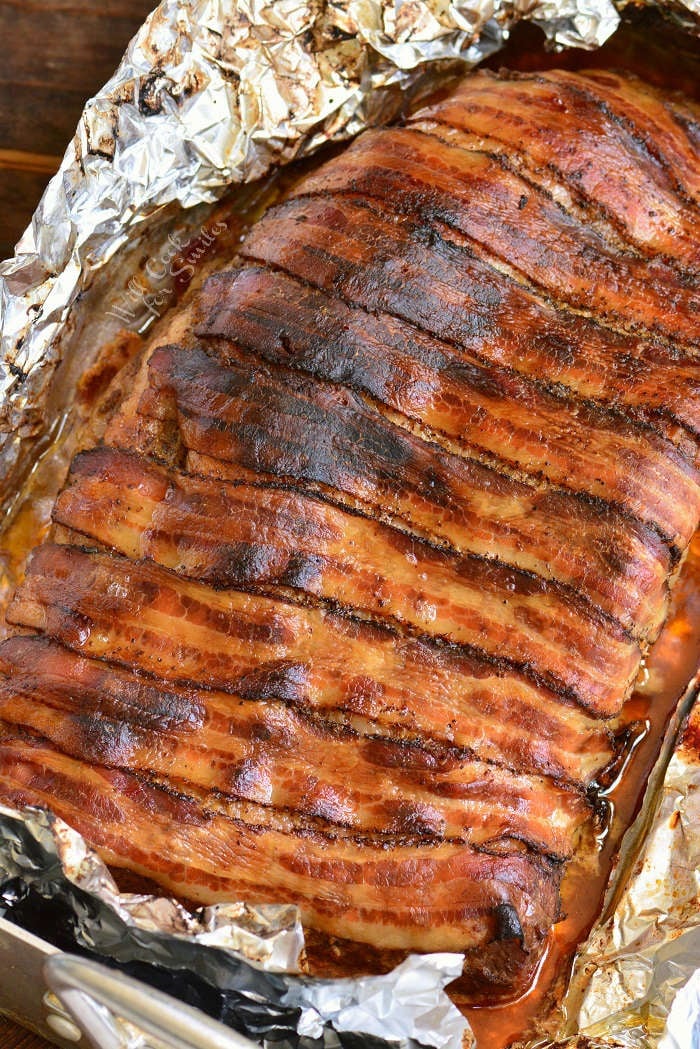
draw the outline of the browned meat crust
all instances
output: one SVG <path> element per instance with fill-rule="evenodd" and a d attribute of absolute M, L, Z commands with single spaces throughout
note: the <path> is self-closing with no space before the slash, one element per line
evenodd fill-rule
<path fill-rule="evenodd" d="M 510 836 L 558 860 L 571 855 L 576 829 L 589 813 L 580 795 L 541 776 L 518 774 L 504 766 L 481 762 L 458 748 L 378 735 L 371 724 L 358 727 L 314 717 L 277 701 L 244 700 L 229 693 L 162 684 L 79 656 L 44 638 L 15 637 L 4 646 L 1 665 L 6 676 L 0 685 L 0 716 L 44 736 L 66 753 L 85 762 L 118 764 L 137 773 L 145 768 L 167 777 L 174 766 L 187 771 L 187 780 L 200 788 L 295 813 L 309 829 L 318 829 L 316 820 L 333 820 L 335 835 L 346 837 L 393 835 L 466 841 L 483 846 Z"/>
<path fill-rule="evenodd" d="M 605 724 L 593 718 L 566 697 L 529 682 L 523 675 L 450 646 L 404 637 L 386 627 L 262 596 L 235 591 L 218 592 L 205 585 L 185 580 L 145 562 L 136 563 L 71 547 L 46 545 L 35 552 L 26 579 L 7 616 L 14 623 L 41 631 L 84 654 L 127 665 L 164 680 L 224 690 L 242 699 L 277 700 L 330 717 L 368 718 L 382 734 L 452 743 L 488 761 L 585 785 L 613 754 Z"/>
<path fill-rule="evenodd" d="M 449 453 L 433 441 L 420 439 L 350 390 L 304 378 L 294 372 L 237 359 L 229 348 L 227 367 L 222 367 L 200 350 L 158 349 L 149 362 L 150 388 L 140 400 L 139 413 L 174 423 L 188 466 L 196 472 L 235 480 L 261 475 L 310 484 L 333 493 L 333 498 L 391 520 L 400 519 L 432 542 L 460 552 L 500 558 L 513 565 L 548 579 L 609 614 L 632 632 L 653 638 L 666 613 L 665 585 L 673 556 L 654 529 L 628 519 L 621 510 L 567 490 L 527 485 L 500 467 Z M 335 351 L 327 375 L 335 375 L 341 356 Z M 405 406 L 410 383 L 409 377 L 399 389 Z M 427 382 L 421 382 L 418 394 L 425 405 Z M 358 366 L 359 356 L 353 344 L 351 361 Z M 237 313 L 237 326 L 243 328 L 245 313 Z M 290 323 L 286 321 L 285 340 L 289 346 Z"/>
<path fill-rule="evenodd" d="M 505 666 L 511 666 L 603 715 L 616 714 L 638 668 L 640 649 L 620 627 L 546 581 L 488 558 L 471 555 L 456 557 L 373 519 L 343 510 L 321 498 L 263 484 L 228 484 L 165 470 L 133 454 L 100 447 L 75 457 L 67 486 L 56 501 L 54 520 L 134 560 L 148 558 L 182 576 L 203 580 L 218 589 L 232 588 L 274 593 L 289 590 L 338 608 L 409 628 L 419 636 L 447 640 Z"/>
<path fill-rule="evenodd" d="M 49 803 L 113 861 L 193 900 L 249 899 L 298 902 L 309 928 L 381 950 L 463 949 L 467 984 L 496 995 L 522 989 L 559 914 L 560 873 L 590 829 L 590 789 L 615 752 L 616 719 L 666 615 L 669 584 L 700 519 L 700 413 L 697 148 L 681 109 L 639 82 L 609 74 L 477 75 L 400 127 L 373 131 L 304 180 L 252 228 L 235 259 L 198 292 L 185 343 L 148 349 L 133 389 L 101 445 L 77 455 L 54 511 L 54 539 L 36 550 L 7 617 L 22 633 L 0 645 L 0 795 L 11 802 Z"/>
<path fill-rule="evenodd" d="M 173 778 L 132 773 L 75 760 L 37 734 L 4 729 L 0 723 L 0 785 L 6 800 L 23 803 L 27 795 L 61 812 L 119 865 L 128 856 L 130 868 L 155 878 L 185 898 L 206 901 L 259 896 L 263 885 L 266 900 L 300 904 L 304 921 L 326 932 L 376 942 L 390 949 L 412 947 L 422 950 L 480 949 L 500 940 L 512 940 L 517 951 L 527 954 L 537 947 L 557 911 L 558 868 L 550 860 L 518 849 L 504 856 L 447 840 L 357 839 L 323 835 L 300 825 L 295 815 L 240 803 Z"/>

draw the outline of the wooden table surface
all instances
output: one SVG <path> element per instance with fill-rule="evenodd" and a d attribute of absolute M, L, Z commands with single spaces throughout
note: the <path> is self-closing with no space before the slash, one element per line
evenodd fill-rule
<path fill-rule="evenodd" d="M 111 77 L 126 47 L 127 43 L 158 0 L 0 0 L 0 38 L 3 42 L 3 56 L 0 65 L 0 260 L 11 256 L 16 242 L 28 223 L 50 176 L 54 173 L 78 123 L 84 102 Z"/>
<path fill-rule="evenodd" d="M 0 68 L 0 259 L 11 257 L 16 241 L 27 226 L 49 178 L 54 173 L 78 123 L 85 100 L 97 91 L 114 72 L 127 44 L 157 0 L 0 0 L 0 38 L 3 42 L 3 56 Z M 47 1049 L 49 1044 L 0 1017 L 0 1048 L 5 1049 Z"/>
<path fill-rule="evenodd" d="M 25 1030 L 20 1028 L 6 1020 L 0 1018 L 0 1045 L 5 1049 L 50 1049 L 49 1043 Z"/>

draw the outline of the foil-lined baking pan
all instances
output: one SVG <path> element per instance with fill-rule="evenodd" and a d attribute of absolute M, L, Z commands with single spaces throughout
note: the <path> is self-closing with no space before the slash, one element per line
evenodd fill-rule
<path fill-rule="evenodd" d="M 0 265 L 0 492 L 7 514 L 0 597 L 12 590 L 27 545 L 34 545 L 44 527 L 81 412 L 75 389 L 110 340 L 135 339 L 158 323 L 190 279 L 199 280 L 245 221 L 273 195 L 280 168 L 391 116 L 455 71 L 475 65 L 507 46 L 512 27 L 524 20 L 542 28 L 551 46 L 595 50 L 616 37 L 623 4 L 594 0 L 436 2 L 432 0 L 336 0 L 332 3 L 297 0 L 164 0 L 137 34 L 114 77 L 86 107 L 78 130 L 13 259 Z M 14 919 L 0 926 L 0 947 L 21 969 L 0 995 L 0 1011 L 8 1011 L 59 1042 L 76 1019 L 103 1016 L 103 1038 L 122 1038 L 126 1046 L 148 1045 L 145 992 L 142 1030 L 115 1011 L 110 1035 L 104 1003 L 79 1015 L 64 1007 L 82 977 L 86 993 L 92 969 L 46 970 L 67 997 L 64 1005 L 43 987 L 48 941 L 122 968 L 207 1011 L 251 1038 L 311 1049 L 349 1045 L 429 1045 L 453 1049 L 472 1041 L 469 1026 L 450 1003 L 443 988 L 460 971 L 460 955 L 416 956 L 388 976 L 330 981 L 297 977 L 303 940 L 294 909 L 229 907 L 193 916 L 170 901 L 120 893 L 102 864 L 71 830 L 42 812 L 0 815 L 0 910 Z M 676 749 L 677 724 L 695 699 L 694 683 L 685 690 L 654 772 L 640 816 L 627 835 L 600 920 L 579 954 L 573 978 L 535 1045 L 642 1046 L 682 1049 L 698 1044 L 687 1035 L 700 1025 L 696 892 L 697 828 L 693 798 L 700 781 L 697 720 L 693 714 Z M 700 16 L 695 0 L 654 6 L 675 23 L 666 41 L 697 30 Z M 216 202 L 237 185 L 234 204 Z M 13 994 L 15 982 L 32 991 Z"/>

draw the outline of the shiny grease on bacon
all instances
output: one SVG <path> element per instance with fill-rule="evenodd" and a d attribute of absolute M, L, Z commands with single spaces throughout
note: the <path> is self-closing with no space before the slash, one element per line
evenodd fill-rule
<path fill-rule="evenodd" d="M 298 902 L 308 926 L 376 948 L 465 950 L 468 986 L 498 995 L 523 989 L 558 913 L 561 870 L 590 829 L 590 788 L 616 752 L 617 716 L 666 614 L 669 584 L 699 520 L 700 354 L 696 153 L 678 100 L 668 104 L 652 89 L 615 74 L 548 74 L 544 77 L 477 74 L 397 128 L 372 131 L 304 180 L 250 231 L 230 269 L 211 277 L 195 301 L 196 316 L 183 343 L 150 350 L 101 447 L 78 454 L 54 510 L 54 540 L 35 550 L 8 621 L 36 635 L 12 637 L 0 649 L 0 792 L 10 801 L 50 804 L 119 866 L 129 867 L 196 901 L 235 897 Z"/>
<path fill-rule="evenodd" d="M 318 718 L 277 701 L 251 700 L 220 692 L 173 685 L 163 687 L 124 668 L 108 667 L 40 638 L 15 637 L 5 646 L 0 657 L 0 718 L 38 732 L 68 754 L 87 763 L 116 764 L 136 772 L 146 768 L 217 793 L 291 812 L 313 830 L 316 819 L 333 821 L 336 835 L 420 835 L 485 845 L 511 836 L 555 858 L 570 857 L 576 829 L 589 813 L 581 796 L 540 776 L 517 774 L 506 767 L 481 762 L 454 747 L 399 740 Z"/>
<path fill-rule="evenodd" d="M 135 560 L 146 557 L 180 575 L 210 583 L 216 588 L 289 589 L 380 620 L 407 626 L 421 635 L 448 640 L 524 671 L 565 693 L 599 714 L 615 714 L 637 671 L 641 649 L 620 627 L 547 582 L 485 557 L 451 555 L 377 521 L 339 508 L 321 498 L 262 484 L 226 484 L 162 469 L 134 454 L 99 448 L 80 454 L 74 461 L 68 483 L 55 504 L 55 521 Z"/>
<path fill-rule="evenodd" d="M 429 950 L 462 949 L 465 939 L 492 965 L 504 940 L 517 958 L 526 960 L 557 911 L 558 865 L 536 853 L 521 850 L 494 854 L 444 839 L 412 841 L 397 836 L 391 841 L 344 840 L 299 827 L 292 814 L 280 813 L 270 826 L 263 811 L 243 817 L 236 805 L 190 785 L 82 762 L 56 748 L 36 733 L 4 728 L 0 721 L 0 789 L 8 802 L 22 804 L 28 796 L 60 813 L 67 822 L 80 827 L 111 863 L 157 878 L 167 888 L 184 897 L 203 902 L 255 896 L 264 884 L 269 902 L 299 903 L 304 921 L 321 930 L 390 948 Z"/>
<path fill-rule="evenodd" d="M 692 271 L 700 262 L 700 247 L 697 236 L 698 213 L 693 204 L 700 203 L 697 158 L 662 95 L 647 86 L 630 94 L 625 78 L 615 73 L 537 75 L 515 74 L 496 76 L 481 72 L 471 78 L 467 92 L 458 89 L 451 97 L 430 108 L 427 127 L 441 128 L 452 141 L 460 141 L 460 131 L 471 134 L 489 150 L 507 158 L 527 179 L 551 178 L 550 188 L 560 199 L 577 201 L 599 212 L 602 219 L 631 246 L 648 255 L 663 255 Z M 665 165 L 654 146 L 658 142 L 674 163 Z M 410 122 L 421 127 L 425 115 L 418 112 Z"/>
<path fill-rule="evenodd" d="M 323 487 L 338 502 L 349 496 L 376 514 L 391 515 L 435 543 L 466 553 L 493 556 L 562 585 L 579 603 L 586 599 L 644 637 L 653 637 L 664 617 L 666 604 L 665 580 L 672 564 L 671 552 L 652 528 L 632 523 L 613 507 L 604 507 L 567 491 L 528 485 L 495 467 L 449 453 L 433 442 L 421 439 L 390 420 L 352 391 L 284 370 L 239 359 L 229 347 L 223 368 L 200 350 L 163 347 L 149 361 L 150 386 L 139 402 L 139 413 L 152 414 L 167 428 L 174 419 L 177 433 L 172 442 L 192 471 L 236 480 L 267 475 Z M 415 380 L 425 409 L 427 381 Z M 285 321 L 285 344 L 290 346 L 292 321 Z M 325 351 L 324 358 L 337 366 L 342 359 Z M 403 404 L 408 397 L 409 381 L 401 389 Z M 246 324 L 242 308 L 238 315 L 238 329 Z M 260 296 L 257 307 L 262 310 L 270 300 Z M 353 343 L 351 360 L 357 365 L 359 355 Z"/>
<path fill-rule="evenodd" d="M 448 288 L 440 265 L 431 265 L 439 253 L 432 245 L 418 275 L 412 264 L 413 247 L 393 238 L 386 247 L 382 232 L 393 225 L 392 216 L 377 218 L 363 204 L 324 196 L 291 200 L 282 216 L 276 209 L 266 215 L 248 236 L 243 252 L 272 263 L 324 289 L 337 289 L 368 310 L 395 313 L 417 330 L 404 329 L 403 340 L 439 374 L 420 407 L 420 421 L 475 451 L 504 460 L 506 464 L 566 488 L 572 481 L 581 492 L 613 502 L 658 529 L 671 540 L 687 543 L 697 526 L 697 441 L 690 435 L 681 449 L 653 427 L 567 389 L 547 389 L 546 383 L 499 364 L 484 365 L 468 354 L 451 351 L 449 343 L 437 344 L 422 331 L 427 326 L 453 338 L 449 325 L 449 305 L 459 318 L 455 326 L 478 331 L 480 343 L 490 341 L 489 315 L 499 314 L 498 324 L 505 323 L 498 287 L 492 294 L 483 281 L 471 284 L 472 294 L 483 303 L 477 314 L 465 305 L 463 266 L 450 267 Z M 687 496 L 682 508 L 667 500 L 669 483 Z M 518 312 L 510 322 L 518 329 Z M 641 484 L 630 483 L 635 475 Z"/>
<path fill-rule="evenodd" d="M 261 596 L 232 591 L 219 592 L 148 564 L 62 546 L 45 545 L 34 553 L 26 579 L 7 615 L 11 622 L 43 632 L 81 653 L 129 666 L 170 682 L 201 685 L 252 700 L 276 700 L 334 718 L 369 718 L 379 732 L 403 739 L 448 742 L 473 753 L 483 760 L 585 786 L 614 753 L 605 723 L 593 718 L 573 702 L 527 681 L 522 675 L 451 647 L 396 635 L 386 627 Z"/>

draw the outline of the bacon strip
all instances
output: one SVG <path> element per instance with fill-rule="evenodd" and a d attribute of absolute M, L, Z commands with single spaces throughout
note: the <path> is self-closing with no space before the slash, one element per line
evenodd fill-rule
<path fill-rule="evenodd" d="M 196 901 L 224 901 L 244 897 L 252 901 L 297 903 L 304 921 L 318 929 L 378 947 L 429 950 L 489 949 L 495 943 L 512 937 L 513 947 L 529 953 L 557 916 L 558 869 L 548 861 L 524 852 L 502 855 L 477 851 L 462 843 L 395 844 L 388 855 L 384 846 L 327 839 L 297 829 L 290 819 L 285 830 L 248 823 L 196 791 L 183 792 L 130 773 L 89 765 L 59 753 L 39 738 L 19 736 L 16 730 L 0 727 L 0 791 L 9 804 L 48 806 L 100 848 L 111 864 L 157 877 L 167 889 Z M 420 907 L 416 906 L 416 885 L 420 885 Z"/>
<path fill-rule="evenodd" d="M 600 106 L 606 108 L 639 144 L 639 153 L 646 155 L 666 172 L 676 191 L 686 201 L 700 206 L 700 178 L 697 161 L 698 144 L 697 125 L 700 115 L 700 108 L 696 102 L 679 94 L 665 92 L 640 79 L 605 70 L 588 70 L 579 77 L 573 77 L 566 71 L 558 71 L 557 78 L 561 84 L 573 85 L 577 80 L 580 87 L 588 87 L 600 100 Z"/>
<path fill-rule="evenodd" d="M 42 631 L 83 654 L 122 663 L 170 682 L 199 684 L 247 699 L 273 699 L 328 715 L 337 710 L 375 720 L 382 730 L 443 741 L 468 748 L 482 760 L 507 763 L 522 771 L 547 773 L 585 784 L 613 755 L 605 725 L 514 672 L 471 658 L 451 648 L 401 637 L 377 627 L 255 595 L 215 591 L 151 565 L 62 546 L 44 545 L 36 550 L 7 617 L 12 623 Z"/>
<path fill-rule="evenodd" d="M 220 354 L 229 362 L 225 369 L 200 351 L 168 347 L 157 350 L 149 364 L 150 389 L 142 396 L 139 412 L 176 420 L 179 439 L 198 457 L 188 459 L 193 469 L 225 477 L 267 475 L 319 483 L 386 510 L 459 550 L 495 557 L 578 589 L 640 637 L 653 638 L 664 617 L 670 552 L 655 532 L 612 508 L 566 492 L 529 486 L 477 460 L 460 458 L 397 427 L 353 393 L 237 358 L 230 346 Z M 335 344 L 333 357 L 327 354 L 308 325 L 296 334 L 307 303 L 282 284 L 268 341 L 263 330 L 255 344 L 264 351 L 276 342 L 278 359 L 295 350 L 309 337 L 314 356 L 308 370 L 326 379 L 370 376 L 369 363 L 378 346 L 369 342 L 372 320 L 364 316 L 356 319 L 318 305 L 324 320 L 349 334 L 344 345 Z M 407 357 L 405 340 L 399 340 L 388 392 L 377 368 L 370 392 L 429 417 L 427 389 L 434 388 L 438 405 L 455 403 L 461 391 L 449 388 L 444 372 L 421 375 L 416 368 L 416 354 Z M 237 280 L 231 289 L 238 335 L 245 342 L 246 316 L 236 296 Z M 256 275 L 244 270 L 241 283 L 251 274 L 260 312 L 266 304 Z M 296 320 L 282 322 L 276 311 L 292 307 Z M 212 457 L 248 472 L 230 471 L 210 461 Z"/>
<path fill-rule="evenodd" d="M 645 260 L 613 251 L 600 234 L 563 212 L 547 196 L 487 155 L 459 149 L 410 128 L 368 131 L 339 156 L 305 179 L 292 195 L 325 195 L 351 192 L 381 200 L 386 208 L 399 213 L 412 212 L 430 226 L 454 228 L 485 248 L 495 260 L 513 269 L 549 295 L 571 307 L 589 311 L 609 325 L 625 330 L 658 333 L 698 347 L 700 343 L 697 321 L 700 303 L 697 281 L 688 282 L 663 260 Z"/>
<path fill-rule="evenodd" d="M 404 338 L 420 364 L 433 373 L 418 413 L 423 423 L 463 443 L 469 451 L 480 450 L 527 473 L 614 503 L 658 528 L 666 537 L 685 545 L 700 521 L 697 463 L 652 431 L 563 393 L 559 395 L 503 366 L 483 365 L 470 355 L 451 352 L 450 345 L 404 330 Z M 412 245 L 405 251 L 401 238 L 388 239 L 396 227 L 390 218 L 376 215 L 354 200 L 301 198 L 270 212 L 253 230 L 242 251 L 252 258 L 279 265 L 296 276 L 324 288 L 335 288 L 367 309 L 393 312 L 422 328 L 444 331 L 453 315 L 467 331 L 484 338 L 488 331 L 479 329 L 480 319 L 465 311 L 464 297 L 457 281 L 442 283 L 441 267 L 432 265 L 437 253 L 430 251 L 430 264 L 412 265 Z M 498 288 L 493 292 L 480 281 L 470 292 L 487 303 L 488 316 L 503 310 Z M 683 511 L 668 493 L 684 491 Z M 212 279 L 221 283 L 232 280 L 225 274 Z M 633 475 L 644 479 L 638 486 L 630 483 Z"/>
<path fill-rule="evenodd" d="M 565 690 L 596 713 L 608 716 L 617 712 L 638 671 L 641 650 L 621 629 L 561 595 L 545 581 L 477 556 L 456 558 L 382 524 L 349 513 L 311 496 L 274 488 L 242 484 L 225 486 L 160 468 L 135 455 L 110 449 L 94 449 L 75 458 L 67 485 L 55 504 L 54 519 L 132 558 L 148 557 L 180 574 L 224 588 L 287 587 L 411 627 L 422 634 L 454 641 L 520 667 L 553 687 Z"/>
<path fill-rule="evenodd" d="M 272 213 L 283 223 L 290 212 L 312 223 L 308 231 L 289 223 L 290 241 L 272 257 L 303 275 L 303 282 L 283 272 L 255 267 L 212 275 L 199 298 L 198 335 L 235 341 L 239 347 L 322 376 L 330 370 L 332 380 L 368 390 L 412 417 L 422 420 L 423 402 L 429 411 L 436 398 L 425 400 L 434 383 L 459 374 L 459 362 L 465 359 L 509 369 L 571 399 L 600 402 L 647 422 L 692 454 L 700 426 L 698 360 L 669 345 L 614 333 L 581 316 L 559 311 L 496 271 L 462 245 L 441 235 L 427 236 L 410 216 L 383 216 L 366 202 L 343 196 L 330 205 L 313 199 L 287 205 Z M 400 284 L 349 281 L 356 272 L 356 233 L 371 229 L 373 249 L 361 261 L 375 270 L 387 269 L 391 258 L 401 257 L 405 274 L 421 294 L 408 296 Z M 336 220 L 332 240 L 315 228 L 314 216 L 324 212 Z M 323 249 L 335 256 L 320 267 L 309 258 Z M 338 290 L 352 298 L 351 306 L 337 297 Z M 243 250 L 252 251 L 256 243 L 251 239 Z M 412 401 L 422 389 L 424 401 Z"/>
<path fill-rule="evenodd" d="M 445 125 L 450 141 L 461 141 L 452 136 L 452 129 L 497 139 L 510 159 L 524 154 L 538 172 L 557 172 L 574 195 L 584 194 L 585 201 L 602 210 L 649 257 L 661 253 L 691 268 L 700 262 L 696 230 L 700 215 L 680 188 L 679 179 L 685 165 L 678 156 L 681 129 L 670 120 L 657 97 L 647 90 L 645 101 L 647 121 L 651 106 L 657 118 L 663 114 L 664 133 L 654 126 L 655 155 L 646 148 L 646 139 L 630 121 L 627 106 L 620 114 L 618 94 L 616 111 L 611 111 L 606 82 L 579 77 L 477 73 L 447 99 L 418 112 L 410 123 L 435 122 Z M 681 160 L 681 169 L 656 151 L 669 147 L 672 160 Z M 612 78 L 613 96 L 620 78 Z"/>
<path fill-rule="evenodd" d="M 173 777 L 206 790 L 320 819 L 358 834 L 421 835 L 467 841 L 480 845 L 518 840 L 558 858 L 570 857 L 577 830 L 588 816 L 588 807 L 578 794 L 556 787 L 543 777 L 527 776 L 476 761 L 454 749 L 425 746 L 306 718 L 280 702 L 243 700 L 223 693 L 160 686 L 131 672 L 89 660 L 44 639 L 17 637 L 0 646 L 0 719 L 39 733 L 63 752 L 85 762 Z"/>

